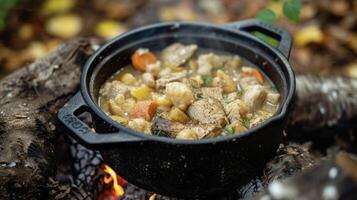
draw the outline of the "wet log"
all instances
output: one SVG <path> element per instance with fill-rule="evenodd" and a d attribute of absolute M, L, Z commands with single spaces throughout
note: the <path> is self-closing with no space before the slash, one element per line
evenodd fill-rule
<path fill-rule="evenodd" d="M 357 83 L 357 79 L 337 76 L 329 77 L 310 75 L 298 75 L 296 78 L 296 91 L 295 102 L 292 107 L 292 111 L 289 118 L 288 125 L 286 130 L 289 140 L 306 141 L 317 141 L 317 143 L 329 143 L 337 141 L 340 145 L 350 151 L 357 153 Z"/>
<path fill-rule="evenodd" d="M 59 186 L 55 180 L 56 175 L 55 143 L 60 131 L 56 118 L 56 114 L 59 108 L 63 106 L 78 88 L 81 65 L 92 51 L 90 41 L 86 39 L 75 39 L 65 44 L 44 58 L 37 61 L 21 69 L 6 77 L 0 81 L 0 199 L 60 199 L 71 194 L 71 187 L 63 185 Z M 58 193 L 57 191 L 65 191 Z"/>
<path fill-rule="evenodd" d="M 344 152 L 340 152 L 332 159 L 323 161 L 319 164 L 293 177 L 280 181 L 273 181 L 262 194 L 257 195 L 253 199 L 259 200 L 266 199 L 274 200 L 291 199 L 337 200 L 350 200 L 357 199 L 357 160 L 355 156 Z"/>

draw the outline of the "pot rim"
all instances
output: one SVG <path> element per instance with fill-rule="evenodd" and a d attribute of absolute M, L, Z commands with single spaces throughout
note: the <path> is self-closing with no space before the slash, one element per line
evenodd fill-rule
<path fill-rule="evenodd" d="M 124 131 L 128 134 L 139 138 L 143 141 L 147 140 L 172 144 L 203 144 L 216 143 L 240 139 L 254 134 L 258 132 L 258 130 L 266 128 L 269 125 L 278 122 L 284 118 L 290 105 L 295 92 L 295 75 L 287 58 L 277 49 L 260 40 L 256 37 L 246 32 L 221 25 L 216 25 L 203 22 L 165 22 L 161 23 L 156 23 L 138 28 L 132 30 L 117 36 L 106 43 L 94 52 L 86 62 L 82 70 L 80 84 L 80 88 L 82 96 L 85 102 L 94 113 L 96 115 L 102 120 L 106 121 L 112 126 L 121 131 Z M 181 140 L 173 138 L 151 135 L 146 134 L 127 127 L 120 124 L 111 119 L 108 115 L 105 114 L 99 106 L 92 98 L 88 87 L 86 83 L 88 78 L 88 70 L 92 67 L 93 61 L 97 59 L 104 50 L 119 40 L 124 40 L 127 36 L 148 30 L 153 28 L 164 27 L 169 27 L 176 28 L 183 26 L 202 26 L 216 29 L 220 29 L 234 34 L 238 34 L 256 42 L 263 46 L 273 53 L 282 63 L 282 64 L 286 69 L 288 76 L 286 80 L 287 85 L 291 82 L 287 89 L 286 101 L 282 102 L 281 109 L 273 116 L 260 124 L 241 133 L 232 135 L 198 140 Z"/>

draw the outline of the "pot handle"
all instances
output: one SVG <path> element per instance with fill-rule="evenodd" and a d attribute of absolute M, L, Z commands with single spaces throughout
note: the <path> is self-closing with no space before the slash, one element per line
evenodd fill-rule
<path fill-rule="evenodd" d="M 86 111 L 90 112 L 90 108 L 84 101 L 80 92 L 76 93 L 65 106 L 59 110 L 58 114 L 58 118 L 61 123 L 68 129 L 70 134 L 75 138 L 82 142 L 85 146 L 94 148 L 99 147 L 105 145 L 105 146 L 113 144 L 124 143 L 137 142 L 141 142 L 147 140 L 138 136 L 130 135 L 120 130 L 116 132 L 112 133 L 97 133 L 91 130 L 89 126 L 77 117 L 76 113 L 82 113 Z"/>
<path fill-rule="evenodd" d="M 287 31 L 279 27 L 254 19 L 249 19 L 251 20 L 244 20 L 244 21 L 229 23 L 225 25 L 234 29 L 246 32 L 251 34 L 253 32 L 257 31 L 273 38 L 279 41 L 277 48 L 286 58 L 289 58 L 292 45 L 292 38 L 291 34 Z"/>

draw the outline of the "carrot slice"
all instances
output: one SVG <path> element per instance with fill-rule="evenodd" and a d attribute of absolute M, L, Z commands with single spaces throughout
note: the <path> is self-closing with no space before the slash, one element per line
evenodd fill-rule
<path fill-rule="evenodd" d="M 130 117 L 133 118 L 143 118 L 148 121 L 149 121 L 152 119 L 156 112 L 158 105 L 156 102 L 148 100 L 149 101 L 140 101 L 135 104 L 130 114 Z"/>
<path fill-rule="evenodd" d="M 253 76 L 257 79 L 260 84 L 262 84 L 264 82 L 264 78 L 260 71 L 256 69 L 251 69 L 253 68 L 249 69 L 249 71 L 247 71 L 243 72 L 244 75 L 249 76 Z"/>
<path fill-rule="evenodd" d="M 146 67 L 148 64 L 152 64 L 156 63 L 157 59 L 155 55 L 149 51 L 143 52 L 136 51 L 132 56 L 131 58 L 133 67 L 138 70 L 143 71 L 143 72 L 146 71 Z"/>
<path fill-rule="evenodd" d="M 252 74 L 255 78 L 256 77 L 257 80 L 262 84 L 264 81 L 264 77 L 263 76 L 258 70 L 254 69 L 252 72 Z"/>

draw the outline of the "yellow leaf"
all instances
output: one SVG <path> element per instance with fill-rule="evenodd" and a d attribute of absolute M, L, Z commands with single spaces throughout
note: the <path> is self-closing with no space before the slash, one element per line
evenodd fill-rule
<path fill-rule="evenodd" d="M 54 14 L 57 13 L 61 13 L 69 11 L 75 4 L 74 0 L 46 0 L 42 7 L 42 13 L 46 15 Z"/>
<path fill-rule="evenodd" d="M 323 40 L 323 34 L 321 30 L 318 26 L 314 25 L 312 25 L 303 28 L 296 33 L 295 32 L 294 38 L 295 44 L 298 46 L 304 46 L 310 43 L 321 43 Z"/>
<path fill-rule="evenodd" d="M 106 39 L 110 39 L 126 31 L 127 31 L 127 29 L 124 25 L 119 22 L 112 20 L 105 20 L 100 22 L 96 25 L 96 26 L 95 30 L 96 34 Z"/>
<path fill-rule="evenodd" d="M 52 35 L 64 38 L 68 38 L 73 37 L 79 33 L 82 27 L 81 24 L 81 20 L 77 15 L 71 14 L 63 14 L 65 15 L 60 15 L 50 18 L 46 23 L 46 31 Z"/>

